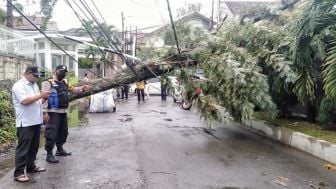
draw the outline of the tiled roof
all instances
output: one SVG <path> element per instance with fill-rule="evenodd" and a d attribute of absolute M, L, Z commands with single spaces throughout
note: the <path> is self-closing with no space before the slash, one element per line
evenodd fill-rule
<path fill-rule="evenodd" d="M 231 12 L 231 13 L 235 15 L 239 14 L 252 7 L 261 6 L 273 5 L 278 3 L 279 2 L 275 0 L 271 0 L 257 1 L 259 0 L 252 1 L 240 0 L 242 1 L 226 0 L 224 2 L 227 6 Z"/>

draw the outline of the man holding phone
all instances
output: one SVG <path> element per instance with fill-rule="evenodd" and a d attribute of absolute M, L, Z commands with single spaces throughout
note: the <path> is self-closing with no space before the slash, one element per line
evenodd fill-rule
<path fill-rule="evenodd" d="M 14 108 L 15 108 L 18 143 L 15 154 L 15 163 L 14 180 L 20 182 L 26 182 L 30 179 L 24 174 L 24 168 L 29 173 L 33 173 L 46 171 L 46 169 L 42 167 L 38 167 L 34 162 L 38 151 L 40 138 L 40 128 L 44 120 L 42 106 L 42 101 L 48 98 L 50 93 L 49 91 L 43 91 L 40 93 L 38 86 L 36 83 L 37 79 L 41 76 L 37 66 L 28 66 L 25 71 L 24 77 L 20 80 L 15 83 L 12 88 L 12 96 Z"/>

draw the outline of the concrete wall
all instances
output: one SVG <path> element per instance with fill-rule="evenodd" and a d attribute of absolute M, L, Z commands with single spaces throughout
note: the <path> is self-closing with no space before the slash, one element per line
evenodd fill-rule
<path fill-rule="evenodd" d="M 299 132 L 296 132 L 286 128 L 276 127 L 267 125 L 260 121 L 252 120 L 245 124 L 251 129 L 256 132 L 265 136 L 283 143 L 310 154 L 332 163 L 336 164 L 336 144 L 331 143 L 323 140 L 319 140 L 315 138 Z"/>
<path fill-rule="evenodd" d="M 33 64 L 33 60 L 32 59 L 28 59 L 21 57 L 14 56 L 2 54 L 0 54 L 0 80 L 5 80 L 9 79 L 12 80 L 16 80 L 14 81 L 21 79 L 25 70 L 28 65 L 32 65 Z"/>

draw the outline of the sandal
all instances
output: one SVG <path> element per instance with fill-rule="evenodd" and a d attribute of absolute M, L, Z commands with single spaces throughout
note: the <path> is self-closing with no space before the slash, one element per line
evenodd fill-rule
<path fill-rule="evenodd" d="M 28 182 L 29 181 L 29 177 L 28 177 L 25 175 L 19 175 L 21 176 L 14 177 L 14 181 L 21 182 Z"/>
<path fill-rule="evenodd" d="M 35 167 L 35 169 L 31 170 L 27 170 L 28 173 L 33 173 L 44 172 L 47 170 L 45 168 L 41 167 Z"/>

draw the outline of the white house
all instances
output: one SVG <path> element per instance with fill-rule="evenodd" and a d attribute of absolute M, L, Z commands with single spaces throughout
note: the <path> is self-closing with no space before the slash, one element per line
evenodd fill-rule
<path fill-rule="evenodd" d="M 43 35 L 39 34 L 35 31 L 31 32 L 25 32 L 27 39 L 33 39 L 36 43 L 35 48 L 26 53 L 30 54 L 34 54 L 35 62 L 36 60 L 36 65 L 48 71 L 53 71 L 57 65 L 61 64 L 67 66 L 69 71 L 74 73 L 78 77 L 78 67 L 77 62 L 79 57 L 78 50 L 81 48 L 83 48 L 81 44 L 71 40 L 66 39 L 57 33 L 47 33 L 47 36 L 50 38 L 58 45 L 70 55 L 73 59 L 71 58 Z M 88 38 L 72 37 L 78 40 L 83 41 L 88 41 Z M 76 61 L 72 60 L 75 59 Z"/>
<path fill-rule="evenodd" d="M 171 46 L 172 45 L 167 45 L 164 39 L 164 36 L 166 31 L 171 28 L 171 27 L 170 23 L 152 32 L 142 36 L 138 38 L 138 42 L 140 47 L 149 47 L 162 48 L 167 46 Z M 193 12 L 193 13 L 187 15 L 180 18 L 173 22 L 176 23 L 182 23 L 180 22 L 186 23 L 195 28 L 206 30 L 210 30 L 211 28 L 212 20 L 203 15 L 197 12 Z"/>

